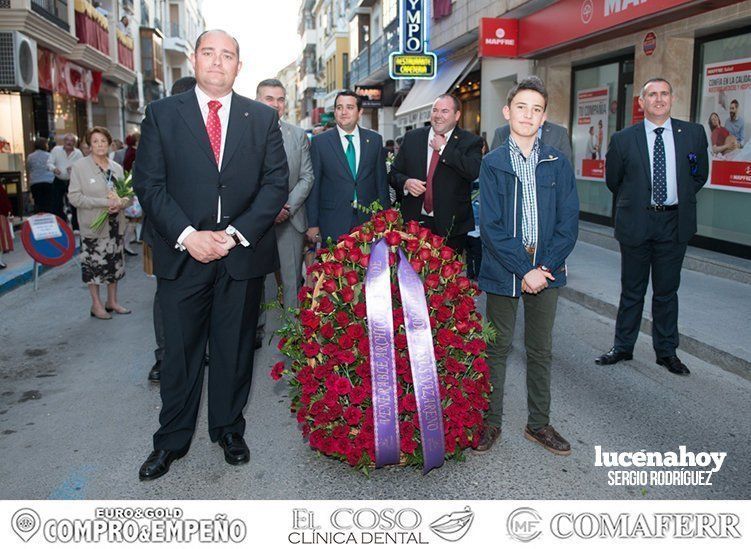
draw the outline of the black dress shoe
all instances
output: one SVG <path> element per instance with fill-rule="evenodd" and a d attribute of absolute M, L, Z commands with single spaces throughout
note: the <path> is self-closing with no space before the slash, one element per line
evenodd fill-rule
<path fill-rule="evenodd" d="M 689 375 L 690 371 L 682 362 L 677 356 L 671 356 L 667 357 L 657 358 L 656 363 L 663 366 L 667 368 L 669 372 L 678 375 Z"/>
<path fill-rule="evenodd" d="M 148 375 L 148 380 L 152 382 L 159 383 L 161 376 L 161 361 L 157 360 L 151 369 Z"/>
<path fill-rule="evenodd" d="M 249 450 L 242 436 L 236 433 L 226 433 L 220 437 L 218 443 L 224 452 L 225 461 L 231 465 L 240 465 L 249 461 Z"/>
<path fill-rule="evenodd" d="M 124 251 L 126 255 L 131 256 L 137 256 L 138 254 L 138 253 L 127 248 L 124 248 Z"/>
<path fill-rule="evenodd" d="M 616 350 L 615 348 L 611 348 L 608 352 L 595 359 L 596 364 L 601 365 L 610 365 L 615 364 L 621 360 L 625 360 L 629 361 L 633 359 L 633 353 L 629 352 L 621 351 Z"/>
<path fill-rule="evenodd" d="M 154 450 L 142 465 L 139 471 L 139 479 L 143 481 L 146 480 L 153 480 L 162 476 L 168 472 L 172 462 L 183 457 L 187 452 L 188 448 L 186 447 L 180 450 Z"/>

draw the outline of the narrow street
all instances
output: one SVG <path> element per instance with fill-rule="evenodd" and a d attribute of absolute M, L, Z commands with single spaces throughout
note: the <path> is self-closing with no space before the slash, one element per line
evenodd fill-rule
<path fill-rule="evenodd" d="M 156 283 L 141 272 L 141 257 L 128 258 L 126 276 L 121 285 L 121 302 L 134 312 L 105 322 L 88 317 L 89 297 L 74 261 L 43 276 L 37 293 L 29 283 L 0 297 L 0 452 L 1 498 L 6 499 L 416 499 L 580 499 L 748 499 L 751 495 L 751 423 L 750 381 L 685 353 L 681 354 L 692 373 L 689 377 L 676 377 L 655 364 L 649 336 L 641 333 L 633 361 L 608 367 L 595 366 L 593 358 L 611 345 L 614 321 L 564 298 L 559 303 L 554 346 L 552 424 L 572 443 L 573 455 L 559 458 L 522 438 L 526 409 L 522 334 L 517 334 L 506 386 L 506 408 L 501 444 L 485 455 L 469 453 L 464 463 L 449 462 L 424 478 L 418 470 L 396 468 L 374 471 L 369 479 L 339 462 L 317 456 L 303 441 L 289 412 L 286 386 L 269 378 L 270 367 L 280 358 L 274 342 L 257 352 L 251 397 L 246 412 L 251 464 L 235 468 L 225 464 L 219 447 L 209 442 L 204 406 L 190 452 L 162 478 L 150 483 L 138 482 L 137 469 L 149 452 L 160 405 L 158 387 L 145 379 L 153 361 L 152 298 Z M 680 444 L 695 452 L 728 452 L 721 470 L 712 477 L 713 486 L 609 487 L 607 469 L 594 466 L 596 444 L 604 451 L 678 451 Z M 714 277 L 692 273 L 712 285 Z M 274 295 L 273 283 L 268 285 L 267 300 Z"/>

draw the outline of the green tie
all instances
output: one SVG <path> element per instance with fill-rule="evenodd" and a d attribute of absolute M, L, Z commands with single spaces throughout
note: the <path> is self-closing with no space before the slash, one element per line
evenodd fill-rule
<path fill-rule="evenodd" d="M 345 135 L 348 142 L 345 154 L 348 164 L 354 180 L 356 181 L 357 177 L 356 156 L 355 148 L 353 142 L 354 135 Z M 355 208 L 357 205 L 357 192 L 355 187 L 354 194 L 354 202 Z"/>

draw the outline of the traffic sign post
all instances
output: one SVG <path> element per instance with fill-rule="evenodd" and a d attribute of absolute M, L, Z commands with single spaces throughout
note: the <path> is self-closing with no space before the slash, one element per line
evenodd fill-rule
<path fill-rule="evenodd" d="M 66 222 L 54 215 L 46 213 L 47 214 L 36 214 L 23 223 L 21 233 L 21 240 L 25 250 L 34 261 L 33 272 L 34 290 L 38 288 L 39 264 L 53 267 L 62 265 L 72 258 L 75 248 L 75 240 L 73 232 Z"/>

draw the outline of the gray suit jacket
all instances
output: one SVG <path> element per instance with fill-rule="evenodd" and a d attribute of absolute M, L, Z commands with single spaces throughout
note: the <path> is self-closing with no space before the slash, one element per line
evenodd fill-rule
<path fill-rule="evenodd" d="M 310 143 L 305 131 L 282 120 L 280 123 L 289 170 L 289 196 L 287 202 L 290 207 L 290 223 L 301 233 L 305 232 L 308 228 L 305 202 L 313 186 L 314 181 L 312 165 L 310 155 Z"/>
<path fill-rule="evenodd" d="M 560 151 L 569 161 L 573 166 L 573 155 L 568 133 L 565 127 L 546 121 L 542 127 L 542 142 Z M 507 140 L 510 134 L 510 130 L 508 124 L 496 129 L 491 148 L 493 150 L 501 146 L 502 143 Z"/>

